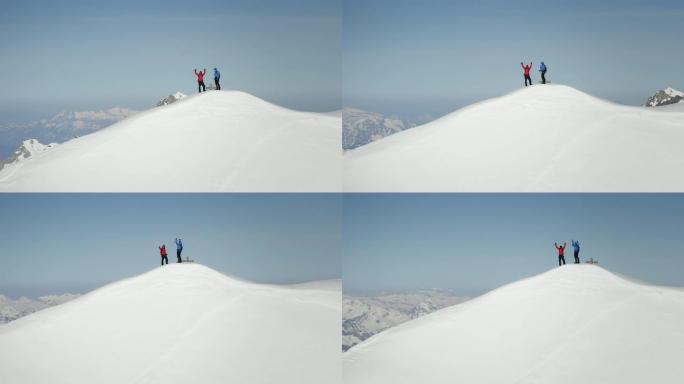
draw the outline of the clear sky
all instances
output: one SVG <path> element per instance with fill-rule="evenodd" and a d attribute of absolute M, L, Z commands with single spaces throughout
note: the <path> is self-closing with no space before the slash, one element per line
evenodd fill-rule
<path fill-rule="evenodd" d="M 340 83 L 341 59 L 340 45 L 341 5 L 339 0 L 168 0 L 138 1 L 130 0 L 108 1 L 82 0 L 2 0 L 0 17 L 0 120 L 16 120 L 28 115 L 32 118 L 50 116 L 61 109 L 87 110 L 120 106 L 142 109 L 152 107 L 160 98 L 176 91 L 193 94 L 197 89 L 193 68 L 220 68 L 223 89 L 239 89 L 288 107 L 307 110 L 326 111 L 340 109 L 341 97 Z"/>
<path fill-rule="evenodd" d="M 547 77 L 550 81 L 569 85 L 599 97 L 626 104 L 641 105 L 654 91 L 669 86 L 684 90 L 684 53 L 682 39 L 684 35 L 684 1 L 678 0 L 577 0 L 569 1 L 491 0 L 473 1 L 451 0 L 343 0 L 343 105 L 414 119 L 424 115 L 439 116 L 476 101 L 504 94 L 524 85 L 520 61 L 534 62 L 533 81 L 539 80 L 538 63 L 544 60 L 548 67 Z"/>
<path fill-rule="evenodd" d="M 684 255 L 680 249 L 684 235 L 684 195 L 649 194 L 346 194 L 344 200 L 342 268 L 345 292 L 353 294 L 376 294 L 382 292 L 402 292 L 425 288 L 452 289 L 461 294 L 476 295 L 521 278 L 535 275 L 558 266 L 554 242 L 567 242 L 569 252 L 571 239 L 579 239 L 581 246 L 580 257 L 583 261 L 591 256 L 608 270 L 656 284 L 684 286 Z M 574 262 L 571 251 L 565 261 Z"/>
<path fill-rule="evenodd" d="M 166 244 L 171 264 L 175 259 L 174 237 L 182 237 L 184 245 L 183 254 L 203 264 L 231 275 L 259 282 L 288 283 L 334 278 L 340 278 L 341 197 L 337 194 L 0 194 L 0 293 L 13 297 L 87 291 L 112 281 L 146 272 L 160 265 L 159 245 Z"/>

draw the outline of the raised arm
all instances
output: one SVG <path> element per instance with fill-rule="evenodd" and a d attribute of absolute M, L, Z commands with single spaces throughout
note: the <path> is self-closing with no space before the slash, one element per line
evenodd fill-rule
<path fill-rule="evenodd" d="M 195 67 L 194 71 L 195 75 L 198 75 L 197 69 Z"/>
<path fill-rule="evenodd" d="M 203 69 L 202 74 L 202 75 L 206 75 L 206 69 L 207 68 Z"/>
<path fill-rule="evenodd" d="M 523 69 L 525 69 L 525 67 L 522 61 L 520 64 Z"/>

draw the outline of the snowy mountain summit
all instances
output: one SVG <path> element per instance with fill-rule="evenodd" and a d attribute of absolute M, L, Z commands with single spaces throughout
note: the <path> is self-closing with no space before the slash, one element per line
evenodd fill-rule
<path fill-rule="evenodd" d="M 176 93 L 169 95 L 168 96 L 161 99 L 160 100 L 157 104 L 157 106 L 167 105 L 175 102 L 179 100 L 187 97 L 188 96 L 180 92 L 176 92 Z"/>
<path fill-rule="evenodd" d="M 46 145 L 41 143 L 35 139 L 29 139 L 24 141 L 15 152 L 7 159 L 3 161 L 0 161 L 0 171 L 6 166 L 10 166 L 15 165 L 35 155 L 46 151 L 57 146 L 57 143 L 51 143 Z"/>
<path fill-rule="evenodd" d="M 190 96 L 161 108 L 156 107 L 120 121 L 94 133 L 64 142 L 57 147 L 23 161 L 20 167 L 0 171 L 0 191 L 29 192 L 249 192 L 337 192 L 341 190 L 341 119 L 327 114 L 296 111 L 278 106 L 246 93 L 237 91 L 212 91 Z"/>
<path fill-rule="evenodd" d="M 658 91 L 650 97 L 646 102 L 645 106 L 649 107 L 653 107 L 680 103 L 684 103 L 684 93 L 676 90 L 670 87 Z"/>
<path fill-rule="evenodd" d="M 342 284 L 338 281 L 312 283 L 299 286 L 282 286 L 257 284 L 235 279 L 198 264 L 186 263 L 158 267 L 147 273 L 108 285 L 61 305 L 48 308 L 0 326 L 0 381 L 13 384 L 32 383 L 165 383 L 267 383 L 316 384 L 330 382 L 330 377 L 340 377 L 339 326 Z"/>
<path fill-rule="evenodd" d="M 624 384 L 680 382 L 684 374 L 681 357 L 684 352 L 684 291 L 680 289 L 646 285 L 625 279 L 597 266 L 587 265 L 567 265 L 542 274 L 506 285 L 470 301 L 440 310 L 385 331 L 357 345 L 343 355 L 344 384 L 464 383 L 589 384 L 619 383 Z"/>
<path fill-rule="evenodd" d="M 684 114 L 676 111 L 620 105 L 596 98 L 568 86 L 547 84 L 533 86 L 468 106 L 431 122 L 345 152 L 344 157 L 344 189 L 349 192 L 588 192 L 609 192 L 684 191 L 684 155 L 680 143 L 684 142 Z"/>

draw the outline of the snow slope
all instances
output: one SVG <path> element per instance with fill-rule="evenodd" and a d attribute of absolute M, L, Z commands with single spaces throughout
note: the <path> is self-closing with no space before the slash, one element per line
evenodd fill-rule
<path fill-rule="evenodd" d="M 341 378 L 339 322 L 341 314 L 341 285 L 339 281 L 293 286 L 260 285 L 234 279 L 199 264 L 172 264 L 129 279 L 108 285 L 65 304 L 40 311 L 0 327 L 0 382 L 5 384 L 26 383 L 215 383 L 332 383 Z"/>
<path fill-rule="evenodd" d="M 684 372 L 681 357 L 684 353 L 684 290 L 639 284 L 617 276 L 597 266 L 587 265 L 569 265 L 504 286 L 478 298 L 433 313 L 390 329 L 357 345 L 343 355 L 343 374 L 345 384 L 374 383 L 474 383 L 576 383 L 591 384 L 670 383 L 681 382 Z"/>
<path fill-rule="evenodd" d="M 169 105 L 155 108 L 128 118 L 95 133 L 68 141 L 44 154 L 34 156 L 11 170 L 0 171 L 0 191 L 184 191 L 299 192 L 339 191 L 341 187 L 341 119 L 322 114 L 294 111 L 277 106 L 245 93 L 236 91 L 212 91 L 182 99 Z"/>
<path fill-rule="evenodd" d="M 598 99 L 567 86 L 557 85 L 535 85 L 501 97 L 474 104 L 427 124 L 402 132 L 344 153 L 344 189 L 351 192 L 434 191 L 492 192 L 501 191 L 575 192 L 596 191 L 684 191 L 684 151 L 680 150 L 684 139 L 684 113 L 663 112 L 656 108 L 622 106 Z"/>

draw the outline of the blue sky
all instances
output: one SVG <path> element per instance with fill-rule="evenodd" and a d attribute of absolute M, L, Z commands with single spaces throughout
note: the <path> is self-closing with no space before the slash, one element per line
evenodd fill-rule
<path fill-rule="evenodd" d="M 228 274 L 259 282 L 288 283 L 340 277 L 340 255 L 341 197 L 335 194 L 0 194 L 0 233 L 1 239 L 0 266 L 0 294 L 33 297 L 43 294 L 86 291 L 112 281 L 139 274 L 159 266 L 160 262 L 158 246 L 165 243 L 170 252 L 169 262 L 175 261 L 174 237 L 182 237 L 184 244 L 183 254 L 203 264 Z"/>
<path fill-rule="evenodd" d="M 301 109 L 323 111 L 339 109 L 341 55 L 340 48 L 341 6 L 339 0 L 280 0 L 106 1 L 84 0 L 49 1 L 3 0 L 0 23 L 0 122 L 25 118 L 47 117 L 62 109 L 83 110 L 120 106 L 143 109 L 151 107 L 162 97 L 178 90 L 187 93 L 197 92 L 194 69 L 218 67 L 222 74 L 223 89 L 240 89 L 285 106 Z"/>
<path fill-rule="evenodd" d="M 684 52 L 681 48 L 684 34 L 684 3 L 680 0 L 641 1 L 637 0 L 515 1 L 498 0 L 467 1 L 437 0 L 423 1 L 401 0 L 343 0 L 343 105 L 419 120 L 422 115 L 439 116 L 476 101 L 504 94 L 524 85 L 520 61 L 534 61 L 534 81 L 539 80 L 538 63 L 544 60 L 549 69 L 547 77 L 550 81 L 569 85 L 594 95 L 621 103 L 639 105 L 656 90 L 669 86 L 684 90 Z"/>
<path fill-rule="evenodd" d="M 680 250 L 684 232 L 684 195 L 652 194 L 369 194 L 346 194 L 344 200 L 342 268 L 345 292 L 353 294 L 376 294 L 382 292 L 402 292 L 425 288 L 452 289 L 461 294 L 472 295 L 483 293 L 506 283 L 546 271 L 557 266 L 557 254 L 553 243 L 578 239 L 582 247 L 580 254 L 582 260 L 592 257 L 609 270 L 657 284 L 684 286 L 684 257 Z M 571 253 L 565 260 L 572 261 Z"/>

